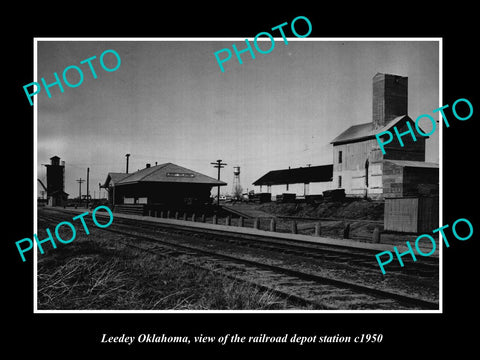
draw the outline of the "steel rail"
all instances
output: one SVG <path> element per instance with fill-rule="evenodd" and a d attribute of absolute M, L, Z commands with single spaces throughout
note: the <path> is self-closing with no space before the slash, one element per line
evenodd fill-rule
<path fill-rule="evenodd" d="M 233 262 L 240 262 L 246 265 L 257 267 L 277 273 L 281 273 L 287 276 L 295 277 L 307 281 L 312 281 L 322 285 L 326 284 L 335 286 L 341 288 L 348 289 L 361 294 L 367 294 L 373 296 L 396 301 L 402 304 L 407 304 L 426 309 L 438 309 L 439 305 L 437 303 L 414 297 L 370 287 L 342 280 L 334 279 L 277 266 L 267 264 L 257 261 L 250 260 L 231 255 L 221 254 L 217 252 L 202 249 L 192 246 L 170 242 L 142 234 L 134 233 L 127 231 L 116 230 L 111 228 L 105 228 L 100 230 L 131 236 L 152 242 L 170 246 L 187 251 L 192 251 L 205 256 L 210 256 Z M 123 226 L 131 228 L 131 224 Z"/>

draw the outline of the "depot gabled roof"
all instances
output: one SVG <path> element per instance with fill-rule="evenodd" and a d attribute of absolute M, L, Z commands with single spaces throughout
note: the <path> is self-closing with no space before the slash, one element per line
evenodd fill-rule
<path fill-rule="evenodd" d="M 110 172 L 108 174 L 104 184 L 100 186 L 103 188 L 108 188 L 110 184 L 113 186 L 115 186 L 118 182 L 129 174 L 125 173 L 118 173 Z"/>
<path fill-rule="evenodd" d="M 361 141 L 375 138 L 375 135 L 385 131 L 389 130 L 402 121 L 409 121 L 414 123 L 412 119 L 407 115 L 403 115 L 395 118 L 389 122 L 384 126 L 378 129 L 374 130 L 372 122 L 365 123 L 357 125 L 353 125 L 339 135 L 333 140 L 332 139 L 331 144 L 336 145 L 345 143 Z M 428 135 L 423 137 L 428 138 Z M 425 133 L 421 128 L 423 133 Z"/>
<path fill-rule="evenodd" d="M 109 173 L 106 183 L 108 185 L 109 178 L 114 181 L 114 186 L 120 186 L 130 184 L 149 182 L 160 183 L 179 183 L 202 184 L 214 186 L 222 186 L 227 185 L 225 182 L 219 181 L 213 178 L 195 171 L 180 166 L 172 163 L 166 163 L 145 168 L 133 173 L 128 174 L 120 173 Z"/>

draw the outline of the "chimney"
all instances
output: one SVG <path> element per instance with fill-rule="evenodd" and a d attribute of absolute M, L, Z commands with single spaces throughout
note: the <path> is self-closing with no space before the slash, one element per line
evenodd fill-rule
<path fill-rule="evenodd" d="M 126 154 L 125 157 L 126 155 L 126 172 L 128 175 L 129 167 L 129 160 L 130 154 Z"/>
<path fill-rule="evenodd" d="M 396 117 L 408 114 L 408 77 L 404 77 L 396 75 L 377 73 L 373 78 L 373 98 L 372 117 L 373 129 L 375 130 L 386 125 L 387 124 Z"/>
<path fill-rule="evenodd" d="M 146 166 L 146 168 L 150 168 L 151 164 L 147 163 Z"/>

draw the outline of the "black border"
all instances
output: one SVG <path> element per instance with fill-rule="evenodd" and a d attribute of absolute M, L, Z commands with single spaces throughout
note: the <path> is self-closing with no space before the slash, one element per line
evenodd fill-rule
<path fill-rule="evenodd" d="M 313 350 L 321 355 L 330 350 L 339 355 L 345 349 L 391 355 L 387 348 L 408 357 L 423 350 L 431 356 L 438 350 L 461 347 L 463 354 L 475 344 L 475 323 L 469 321 L 476 310 L 475 281 L 475 257 L 478 252 L 478 223 L 474 205 L 476 199 L 475 152 L 476 119 L 479 111 L 478 91 L 474 92 L 476 72 L 475 9 L 466 5 L 453 5 L 447 11 L 442 7 L 419 10 L 417 4 L 396 4 L 391 9 L 342 4 L 336 9 L 326 8 L 320 3 L 315 8 L 283 9 L 279 2 L 266 12 L 259 12 L 258 6 L 224 3 L 213 8 L 173 10 L 160 4 L 133 7 L 118 3 L 101 8 L 85 5 L 75 11 L 61 8 L 33 6 L 20 12 L 22 16 L 15 28 L 3 29 L 8 51 L 7 66 L 6 107 L 8 111 L 5 141 L 10 156 L 5 160 L 4 189 L 7 212 L 7 235 L 2 243 L 2 252 L 8 268 L 4 271 L 7 286 L 4 295 L 4 310 L 8 318 L 6 346 L 21 352 L 27 346 L 49 355 L 94 354 L 98 351 L 129 353 L 140 351 L 174 350 L 177 355 L 187 350 L 215 352 L 240 351 L 247 349 L 246 343 L 222 347 L 217 345 L 194 345 L 138 344 L 134 346 L 100 344 L 101 333 L 113 335 L 151 333 L 190 336 L 201 334 L 220 336 L 230 332 L 243 335 L 299 333 L 306 336 L 317 334 L 354 336 L 362 333 L 383 333 L 384 339 L 381 344 L 348 345 L 342 344 L 322 344 L 298 346 L 261 344 L 247 347 L 255 350 L 261 347 L 278 350 Z M 474 236 L 466 242 L 451 241 L 451 247 L 444 250 L 444 314 L 33 314 L 32 257 L 24 264 L 20 260 L 13 242 L 33 234 L 33 186 L 33 109 L 26 101 L 22 86 L 33 80 L 33 37 L 187 37 L 249 37 L 300 15 L 308 17 L 313 25 L 312 37 L 443 37 L 443 104 L 451 104 L 459 98 L 468 98 L 474 106 L 474 116 L 466 122 L 452 121 L 450 129 L 444 128 L 443 148 L 444 202 L 444 224 L 451 224 L 458 218 L 468 218 L 475 226 Z"/>

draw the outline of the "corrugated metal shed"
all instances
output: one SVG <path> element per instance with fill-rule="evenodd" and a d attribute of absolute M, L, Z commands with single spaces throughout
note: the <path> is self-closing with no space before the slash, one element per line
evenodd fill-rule
<path fill-rule="evenodd" d="M 294 184 L 300 183 L 323 182 L 328 182 L 332 180 L 333 172 L 333 164 L 327 165 L 304 167 L 290 169 L 274 170 L 269 172 L 254 182 L 253 185 L 259 186 L 262 185 L 271 185 Z"/>
<path fill-rule="evenodd" d="M 410 198 L 391 198 L 385 199 L 384 226 L 384 230 L 411 233 L 429 233 L 438 227 L 439 221 L 439 197 L 412 197 Z"/>

